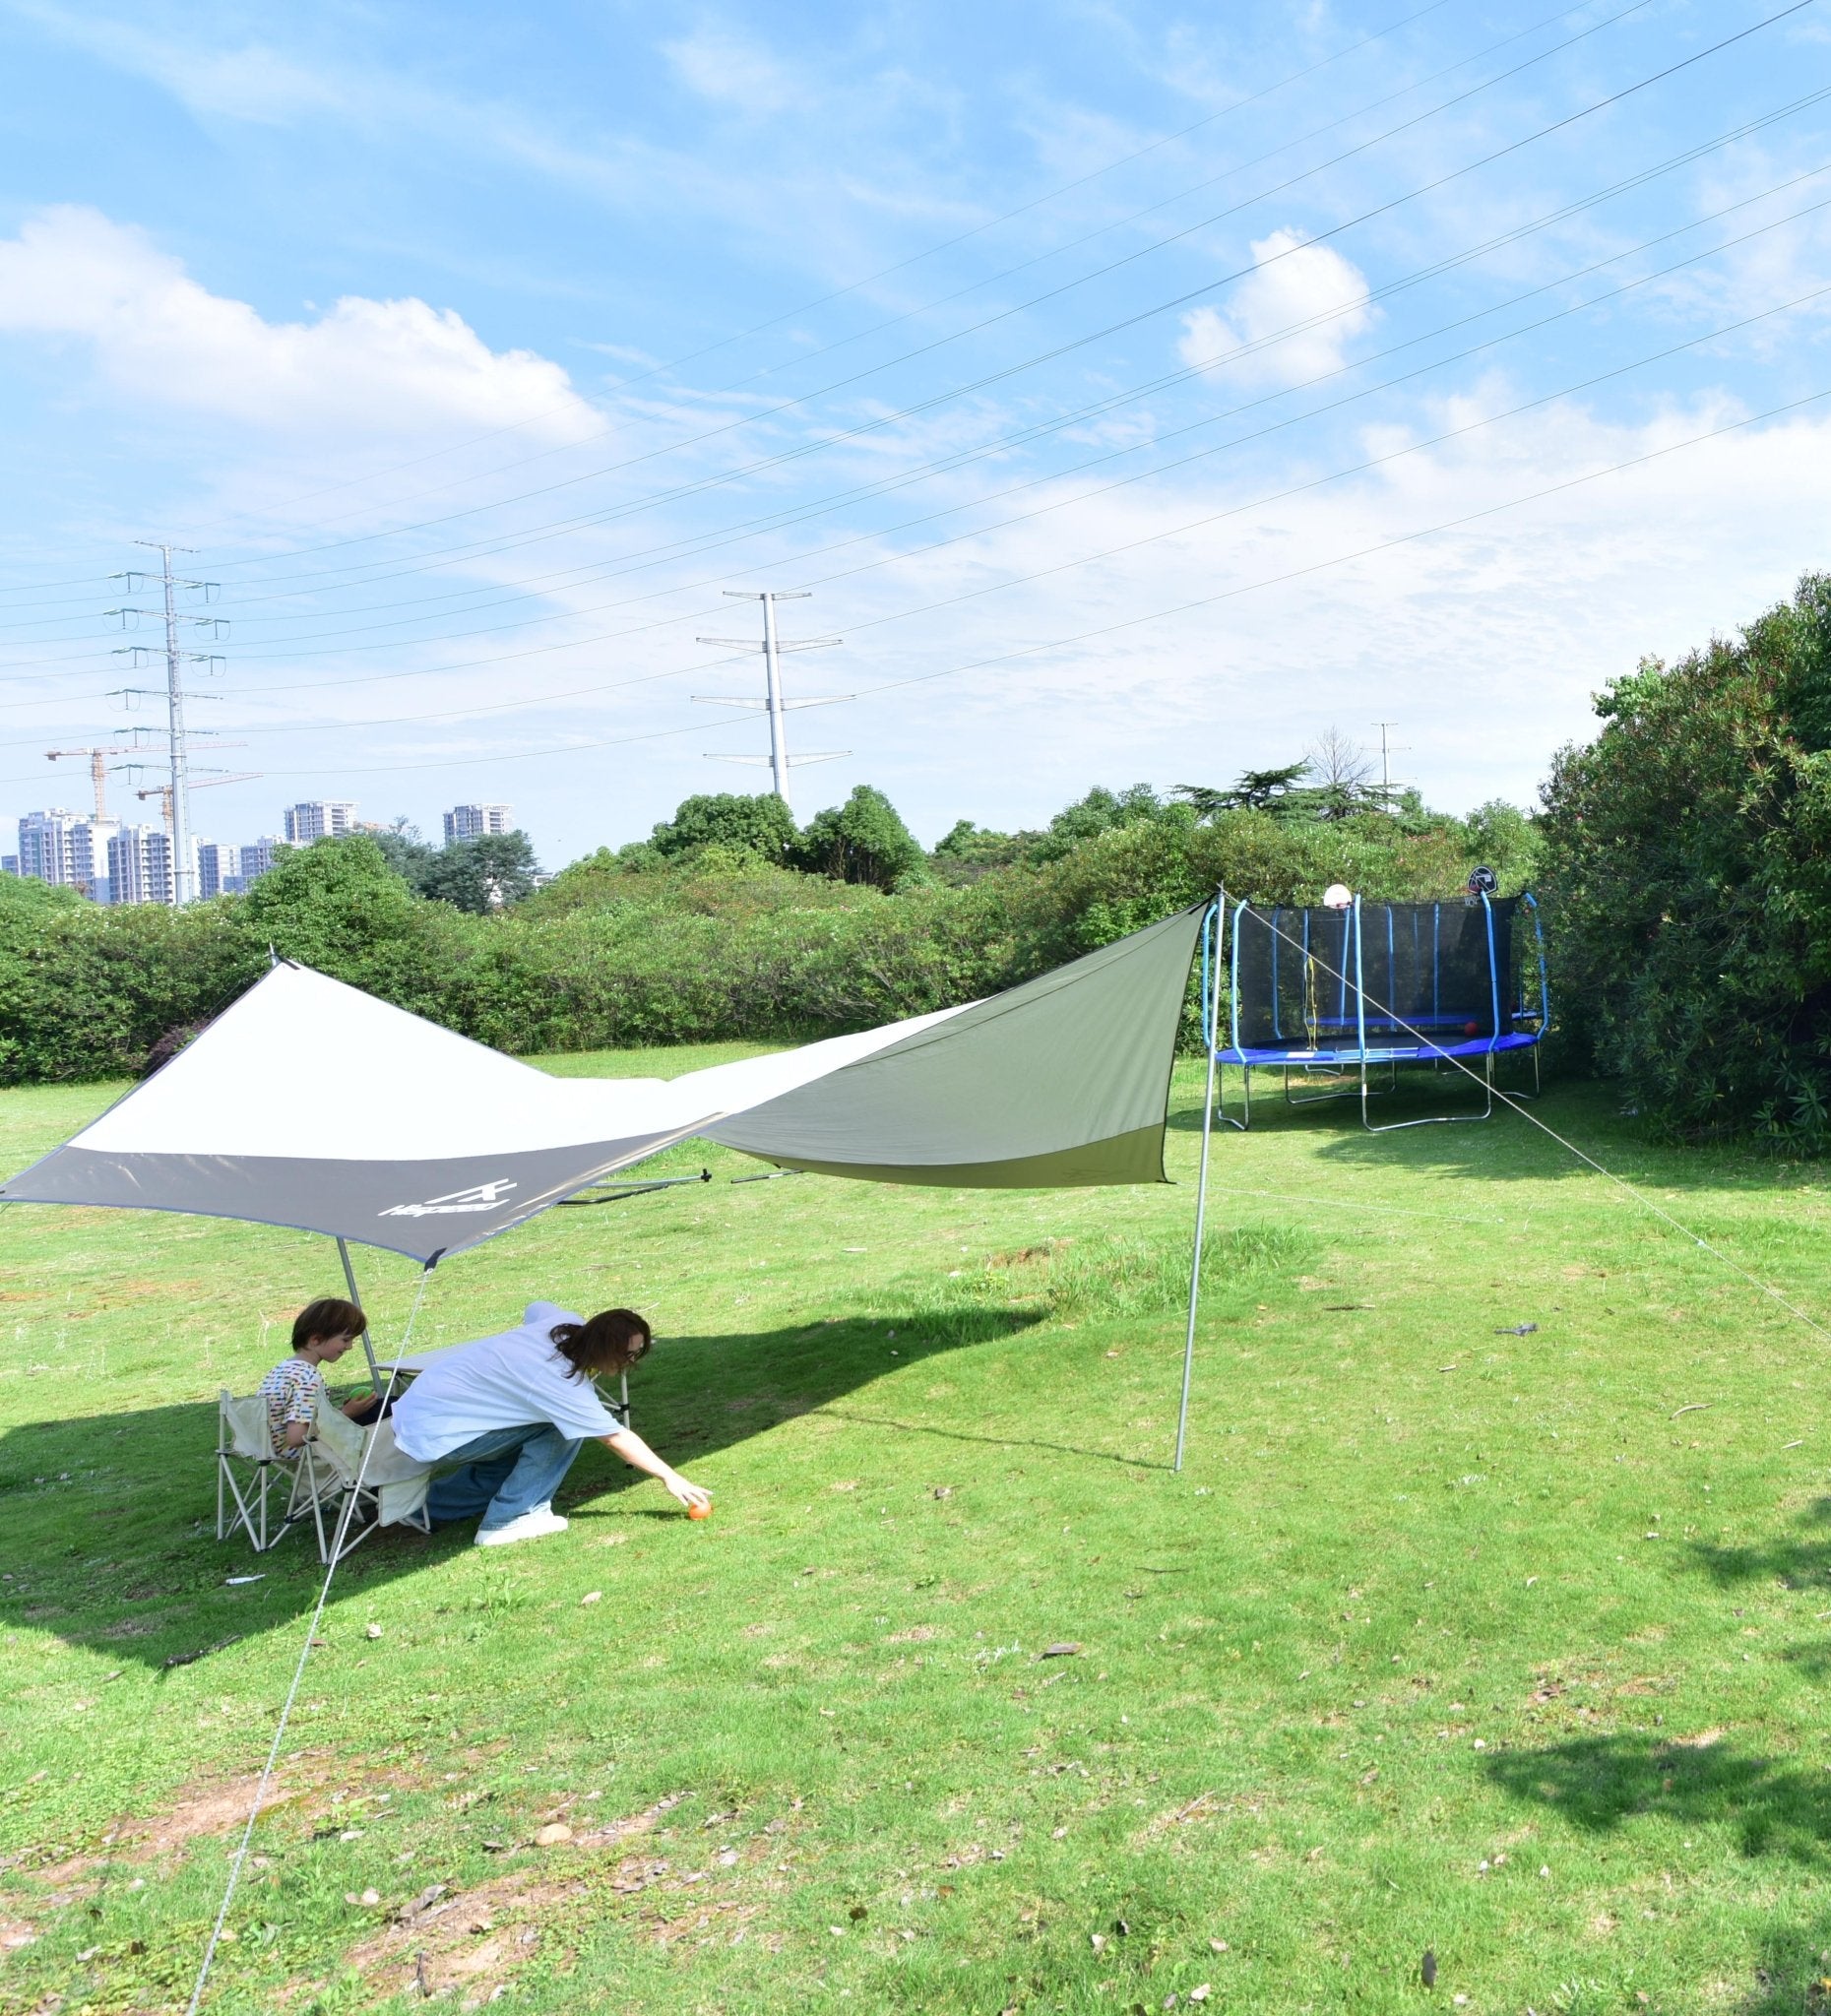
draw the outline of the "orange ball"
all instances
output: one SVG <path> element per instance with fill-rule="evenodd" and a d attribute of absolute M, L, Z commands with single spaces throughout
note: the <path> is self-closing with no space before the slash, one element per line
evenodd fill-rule
<path fill-rule="evenodd" d="M 689 1518 L 697 1521 L 708 1519 L 711 1515 L 711 1509 L 710 1505 L 695 1504 L 688 1504 L 687 1511 Z"/>

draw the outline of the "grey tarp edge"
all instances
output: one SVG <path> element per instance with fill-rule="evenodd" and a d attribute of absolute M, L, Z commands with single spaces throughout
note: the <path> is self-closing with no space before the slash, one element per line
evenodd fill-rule
<path fill-rule="evenodd" d="M 397 1252 L 427 1265 L 440 1254 L 473 1245 L 511 1228 L 591 1181 L 640 1161 L 699 1131 L 697 1123 L 662 1134 L 529 1152 L 396 1162 L 155 1154 L 113 1155 L 67 1145 L 54 1151 L 0 1187 L 0 1201 L 192 1213 L 317 1231 Z M 248 1208 L 257 1195 L 267 1201 L 267 1209 Z"/>

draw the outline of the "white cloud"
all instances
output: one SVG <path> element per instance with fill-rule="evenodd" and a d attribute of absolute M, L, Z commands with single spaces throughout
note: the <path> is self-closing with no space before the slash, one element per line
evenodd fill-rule
<path fill-rule="evenodd" d="M 1357 268 L 1331 247 L 1307 244 L 1299 232 L 1285 228 L 1251 244 L 1256 270 L 1236 286 L 1226 311 L 1204 306 L 1185 316 L 1178 349 L 1184 363 L 1244 383 L 1299 384 L 1342 365 L 1349 343 L 1371 326 L 1375 318 L 1365 278 Z"/>
<path fill-rule="evenodd" d="M 102 378 L 121 394 L 202 411 L 284 435 L 358 425 L 398 439 L 456 424 L 487 428 L 525 422 L 561 408 L 542 424 L 551 439 L 571 435 L 590 411 L 559 365 L 527 350 L 493 351 L 458 314 L 411 297 L 386 301 L 347 295 L 311 322 L 269 322 L 250 304 L 210 292 L 145 235 L 88 209 L 58 206 L 27 221 L 16 238 L 0 241 L 0 333 L 87 343 Z"/>
<path fill-rule="evenodd" d="M 662 50 L 682 85 L 705 99 L 754 114 L 777 113 L 807 106 L 810 94 L 788 67 L 753 40 L 726 28 L 706 25 L 689 35 L 662 44 Z"/>

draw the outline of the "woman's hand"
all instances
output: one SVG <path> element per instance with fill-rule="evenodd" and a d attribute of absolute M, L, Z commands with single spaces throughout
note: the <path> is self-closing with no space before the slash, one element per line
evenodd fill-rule
<path fill-rule="evenodd" d="M 711 1494 L 693 1483 L 676 1472 L 668 1470 L 661 1480 L 673 1497 L 687 1507 L 711 1507 Z"/>

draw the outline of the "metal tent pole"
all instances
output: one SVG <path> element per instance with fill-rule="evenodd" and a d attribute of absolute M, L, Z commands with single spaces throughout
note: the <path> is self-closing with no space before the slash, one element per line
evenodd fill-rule
<path fill-rule="evenodd" d="M 338 1234 L 336 1241 L 345 1276 L 350 1301 L 360 1309 L 361 1302 L 346 1239 Z M 378 1398 L 384 1395 L 384 1384 L 366 1325 L 360 1339 L 366 1356 L 371 1376 L 373 1390 Z"/>
<path fill-rule="evenodd" d="M 1192 1377 L 1192 1367 L 1205 1225 L 1205 1212 L 1215 1096 L 1217 1030 L 1219 990 L 1217 972 L 1204 1018 L 1203 1030 L 1207 1060 L 1202 1138 L 1184 1356 L 1173 1469 L 1179 1474 L 1183 1463 Z M 1225 890 L 1216 900 L 1224 914 Z"/>

